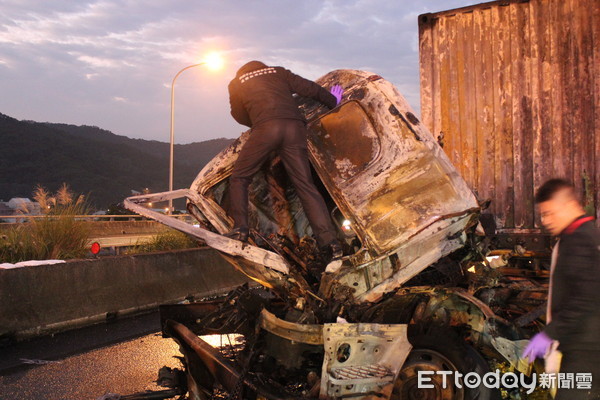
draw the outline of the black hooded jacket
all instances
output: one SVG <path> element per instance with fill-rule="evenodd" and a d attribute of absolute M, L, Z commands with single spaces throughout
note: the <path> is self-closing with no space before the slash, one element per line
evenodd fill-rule
<path fill-rule="evenodd" d="M 295 119 L 305 121 L 293 97 L 294 93 L 304 97 L 312 98 L 324 104 L 331 109 L 336 106 L 336 99 L 329 91 L 312 81 L 303 78 L 282 67 L 269 67 L 258 61 L 251 61 L 240 68 L 235 77 L 228 86 L 232 116 L 239 123 L 251 127 L 268 120 L 277 119 Z"/>

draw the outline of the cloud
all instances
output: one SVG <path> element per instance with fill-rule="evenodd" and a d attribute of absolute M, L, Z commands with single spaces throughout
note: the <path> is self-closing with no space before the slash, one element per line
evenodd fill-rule
<path fill-rule="evenodd" d="M 118 65 L 114 60 L 84 55 L 80 55 L 76 59 L 95 68 L 112 68 Z"/>
<path fill-rule="evenodd" d="M 176 85 L 176 119 L 177 141 L 182 143 L 224 136 L 234 137 L 243 129 L 230 118 L 226 86 L 237 68 L 250 59 L 260 59 L 269 64 L 283 65 L 308 78 L 315 79 L 333 69 L 350 68 L 370 70 L 395 83 L 416 109 L 419 104 L 417 15 L 427 11 L 439 11 L 439 1 L 429 0 L 395 2 L 380 0 L 308 0 L 304 1 L 250 0 L 242 2 L 207 0 L 201 2 L 148 0 L 142 2 L 107 0 L 69 1 L 3 0 L 3 12 L 0 16 L 0 66 L 4 67 L 0 79 L 4 93 L 0 100 L 0 111 L 17 118 L 94 125 L 128 136 L 162 140 L 168 140 L 171 80 L 182 67 L 199 62 L 204 53 L 221 49 L 228 63 L 223 71 L 214 73 L 202 67 L 188 70 L 178 78 Z M 443 3 L 446 9 L 470 4 L 465 0 L 451 0 Z"/>

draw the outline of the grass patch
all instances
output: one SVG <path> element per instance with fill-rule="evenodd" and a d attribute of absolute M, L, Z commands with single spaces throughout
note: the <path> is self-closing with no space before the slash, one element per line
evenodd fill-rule
<path fill-rule="evenodd" d="M 12 263 L 30 260 L 81 258 L 87 253 L 87 244 L 90 232 L 90 226 L 84 221 L 76 219 L 75 215 L 83 215 L 89 213 L 89 208 L 83 196 L 74 196 L 65 183 L 56 194 L 52 195 L 43 188 L 39 186 L 34 193 L 34 199 L 40 204 L 43 217 L 31 220 L 7 231 L 0 239 L 0 261 Z"/>
<path fill-rule="evenodd" d="M 194 248 L 199 247 L 198 242 L 189 236 L 181 232 L 170 229 L 166 229 L 154 236 L 149 240 L 139 244 L 127 251 L 127 254 L 135 254 L 152 252 L 173 250 Z"/>

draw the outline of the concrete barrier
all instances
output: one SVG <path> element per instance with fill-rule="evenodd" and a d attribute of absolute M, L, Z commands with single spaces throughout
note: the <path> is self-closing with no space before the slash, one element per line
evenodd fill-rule
<path fill-rule="evenodd" d="M 107 257 L 85 260 L 74 260 L 59 264 L 33 266 L 10 269 L 0 269 L 0 338 L 19 340 L 99 322 L 112 317 L 151 309 L 161 304 L 178 302 L 188 297 L 203 297 L 226 292 L 247 281 L 247 277 L 237 271 L 214 250 L 207 248 L 135 255 Z"/>

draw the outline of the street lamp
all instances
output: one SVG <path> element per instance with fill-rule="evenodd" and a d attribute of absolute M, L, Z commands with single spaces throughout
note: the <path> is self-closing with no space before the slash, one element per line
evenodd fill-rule
<path fill-rule="evenodd" d="M 185 71 L 189 69 L 203 65 L 205 65 L 212 70 L 217 70 L 221 68 L 223 64 L 222 58 L 220 57 L 218 53 L 211 53 L 206 56 L 204 61 L 196 64 L 190 65 L 180 70 L 175 76 L 172 81 L 171 88 L 171 104 L 170 127 L 170 157 L 169 180 L 169 191 L 173 191 L 174 169 L 174 113 L 175 109 L 174 96 L 175 83 L 177 78 Z M 172 199 L 169 199 L 168 210 L 168 214 L 171 215 L 173 211 Z"/>

